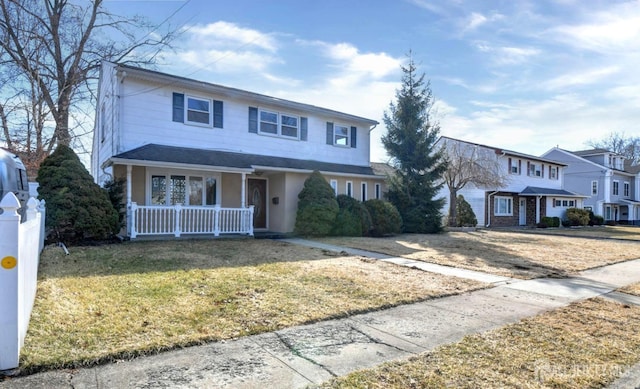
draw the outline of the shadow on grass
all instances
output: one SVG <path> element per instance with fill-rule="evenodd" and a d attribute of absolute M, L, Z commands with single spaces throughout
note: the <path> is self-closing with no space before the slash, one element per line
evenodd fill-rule
<path fill-rule="evenodd" d="M 297 246 L 284 242 L 269 240 L 241 239 L 194 239 L 190 240 L 161 240 L 128 242 L 95 246 L 81 246 L 69 247 L 70 256 L 65 254 L 61 247 L 49 246 L 42 252 L 38 278 L 79 277 L 156 272 L 165 272 L 181 270 L 208 269 L 249 266 L 281 262 L 289 262 L 331 258 L 339 254 L 317 249 Z"/>

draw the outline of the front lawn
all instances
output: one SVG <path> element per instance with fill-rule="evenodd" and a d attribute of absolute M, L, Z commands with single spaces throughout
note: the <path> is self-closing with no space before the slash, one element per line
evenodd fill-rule
<path fill-rule="evenodd" d="M 19 367 L 25 372 L 54 368 L 88 365 L 199 343 L 233 338 L 336 317 L 482 288 L 485 284 L 433 274 L 358 257 L 339 257 L 334 253 L 268 240 L 240 239 L 236 240 L 148 241 L 93 247 L 71 247 L 69 257 L 58 247 L 48 247 L 42 252 L 37 296 Z"/>
<path fill-rule="evenodd" d="M 386 363 L 375 368 L 356 372 L 323 384 L 323 388 L 537 388 L 599 388 L 611 383 L 627 369 L 640 361 L 640 306 L 631 307 L 597 298 L 581 302 L 481 334 L 467 336 L 457 343 L 446 345 L 408 360 Z"/>
<path fill-rule="evenodd" d="M 389 255 L 473 270 L 504 276 L 527 279 L 541 277 L 560 277 L 584 270 L 632 259 L 640 258 L 640 242 L 576 237 L 558 236 L 486 229 L 466 232 L 460 231 L 429 235 L 407 234 L 384 238 L 323 238 L 322 242 L 377 252 Z"/>

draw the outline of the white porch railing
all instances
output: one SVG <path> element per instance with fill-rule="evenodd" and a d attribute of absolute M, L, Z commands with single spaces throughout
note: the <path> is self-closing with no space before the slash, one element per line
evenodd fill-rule
<path fill-rule="evenodd" d="M 128 208 L 130 217 L 130 236 L 133 240 L 140 235 L 163 235 L 172 234 L 176 237 L 186 234 L 212 234 L 217 237 L 221 234 L 242 234 L 253 235 L 253 205 L 246 208 L 230 208 L 176 205 L 172 206 L 140 206 L 133 201 Z"/>

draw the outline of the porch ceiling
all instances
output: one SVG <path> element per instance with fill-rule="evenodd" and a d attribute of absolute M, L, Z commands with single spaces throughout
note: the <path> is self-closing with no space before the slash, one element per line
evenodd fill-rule
<path fill-rule="evenodd" d="M 358 166 L 307 160 L 230 152 L 224 151 L 189 148 L 152 144 L 148 144 L 114 156 L 110 159 L 109 164 L 143 163 L 156 164 L 177 164 L 185 166 L 191 165 L 200 166 L 208 166 L 241 171 L 252 171 L 258 168 L 265 169 L 310 171 L 316 170 L 341 174 L 350 174 L 364 176 L 376 176 L 372 168 L 368 166 Z"/>

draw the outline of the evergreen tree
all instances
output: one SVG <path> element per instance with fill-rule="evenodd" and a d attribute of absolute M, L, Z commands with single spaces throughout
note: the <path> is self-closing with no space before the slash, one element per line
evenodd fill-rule
<path fill-rule="evenodd" d="M 296 216 L 295 231 L 296 234 L 306 236 L 325 236 L 330 234 L 339 209 L 334 190 L 321 174 L 319 171 L 314 171 L 306 180 L 303 188 L 298 196 L 298 207 Z"/>
<path fill-rule="evenodd" d="M 424 74 L 417 76 L 415 63 L 411 57 L 408 65 L 403 67 L 402 88 L 396 92 L 396 103 L 390 102 L 389 112 L 384 113 L 383 121 L 388 131 L 382 138 L 382 142 L 390 157 L 397 174 L 389 181 L 388 199 L 398 210 L 402 218 L 404 232 L 434 233 L 442 230 L 442 219 L 441 210 L 444 204 L 444 198 L 435 198 L 442 185 L 442 176 L 448 165 L 442 151 L 434 147 L 439 135 L 439 124 L 431 117 L 434 100 L 429 82 L 424 82 Z"/>
<path fill-rule="evenodd" d="M 39 197 L 45 200 L 47 209 L 45 225 L 55 231 L 56 238 L 68 242 L 75 242 L 87 239 L 105 239 L 116 233 L 119 227 L 118 218 L 118 213 L 111 204 L 106 191 L 94 183 L 91 176 L 72 149 L 64 145 L 59 145 L 54 152 L 42 162 L 37 176 Z"/>
<path fill-rule="evenodd" d="M 457 227 L 469 226 L 474 227 L 478 224 L 476 216 L 471 206 L 462 195 L 458 195 L 456 205 L 456 213 L 455 218 Z"/>

